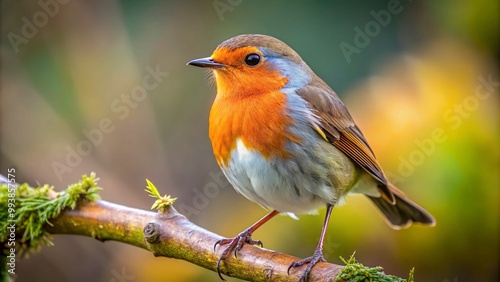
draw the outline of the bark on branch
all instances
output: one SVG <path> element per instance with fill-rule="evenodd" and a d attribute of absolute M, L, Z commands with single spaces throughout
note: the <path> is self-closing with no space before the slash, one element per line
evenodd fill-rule
<path fill-rule="evenodd" d="M 225 246 L 213 250 L 215 242 L 223 237 L 204 229 L 194 224 L 172 207 L 161 213 L 156 213 L 123 206 L 100 200 L 94 201 L 81 201 L 74 210 L 65 210 L 56 218 L 51 220 L 52 226 L 47 225 L 46 230 L 52 234 L 68 234 L 88 236 L 103 241 L 112 240 L 129 244 L 150 251 L 156 256 L 161 256 L 180 259 L 190 262 L 215 272 L 215 265 Z M 304 267 L 292 269 L 290 275 L 286 274 L 289 264 L 300 258 L 249 245 L 245 245 L 238 253 L 238 257 L 228 257 L 221 265 L 221 273 L 229 276 L 251 281 L 298 281 Z M 333 281 L 343 266 L 322 262 L 315 266 L 309 276 L 309 281 Z"/>

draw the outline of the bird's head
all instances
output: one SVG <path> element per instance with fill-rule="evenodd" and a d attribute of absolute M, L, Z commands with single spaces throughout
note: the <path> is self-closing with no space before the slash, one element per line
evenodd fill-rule
<path fill-rule="evenodd" d="M 286 88 L 299 88 L 310 82 L 313 75 L 312 71 L 295 51 L 282 41 L 270 36 L 255 34 L 248 34 L 234 37 L 225 41 L 218 46 L 210 57 L 193 60 L 187 63 L 190 65 L 212 69 L 216 82 L 218 95 L 227 97 L 232 96 L 243 96 L 261 94 Z"/>

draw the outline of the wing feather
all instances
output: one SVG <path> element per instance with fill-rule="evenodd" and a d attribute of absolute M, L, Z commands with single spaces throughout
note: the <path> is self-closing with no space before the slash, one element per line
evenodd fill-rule
<path fill-rule="evenodd" d="M 382 193 L 385 199 L 392 203 L 396 200 L 389 189 L 387 180 L 372 150 L 368 144 L 365 138 L 355 123 L 344 104 L 331 88 L 326 85 L 322 80 L 316 79 L 310 84 L 300 89 L 297 94 L 308 102 L 319 118 L 319 124 L 312 127 L 324 138 L 326 135 L 327 141 L 340 150 L 371 175 L 379 182 L 378 187 Z M 320 133 L 316 128 L 318 125 L 322 130 Z"/>

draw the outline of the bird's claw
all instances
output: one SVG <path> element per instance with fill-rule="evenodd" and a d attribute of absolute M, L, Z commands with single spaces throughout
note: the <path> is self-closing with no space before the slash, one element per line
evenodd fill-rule
<path fill-rule="evenodd" d="M 308 278 L 308 276 L 313 267 L 319 262 L 324 262 L 326 261 L 323 256 L 322 252 L 316 250 L 313 256 L 294 262 L 290 264 L 287 270 L 287 274 L 289 275 L 289 272 L 291 268 L 299 267 L 305 264 L 308 264 L 307 268 L 305 269 L 300 277 L 299 282 L 306 282 Z"/>
<path fill-rule="evenodd" d="M 234 256 L 237 257 L 237 252 L 242 249 L 243 245 L 246 243 L 253 245 L 258 245 L 263 248 L 263 243 L 259 240 L 255 240 L 251 238 L 251 234 L 249 231 L 245 230 L 233 238 L 227 238 L 218 240 L 214 245 L 214 252 L 218 245 L 229 245 L 224 251 L 219 258 L 216 265 L 217 272 L 220 278 L 225 281 L 220 272 L 220 267 L 221 261 L 223 261 L 229 254 L 232 250 L 234 252 Z"/>

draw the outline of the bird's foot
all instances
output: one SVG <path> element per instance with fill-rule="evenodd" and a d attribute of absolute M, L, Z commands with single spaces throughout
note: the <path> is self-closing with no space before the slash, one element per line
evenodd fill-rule
<path fill-rule="evenodd" d="M 216 242 L 214 246 L 214 252 L 217 245 L 229 245 L 224 251 L 219 258 L 217 262 L 216 267 L 219 277 L 223 280 L 226 280 L 222 276 L 220 272 L 220 265 L 223 260 L 227 258 L 227 257 L 233 250 L 236 258 L 237 256 L 237 252 L 242 249 L 243 245 L 246 243 L 253 245 L 258 245 L 263 248 L 263 243 L 259 240 L 253 240 L 251 237 L 252 232 L 247 229 L 239 234 L 233 238 L 221 239 Z"/>
<path fill-rule="evenodd" d="M 308 278 L 308 276 L 313 267 L 319 262 L 327 262 L 324 258 L 321 250 L 316 250 L 313 256 L 294 262 L 290 264 L 287 270 L 288 275 L 291 268 L 299 267 L 305 264 L 308 264 L 307 268 L 304 271 L 301 276 L 299 280 L 299 282 L 306 282 Z"/>

